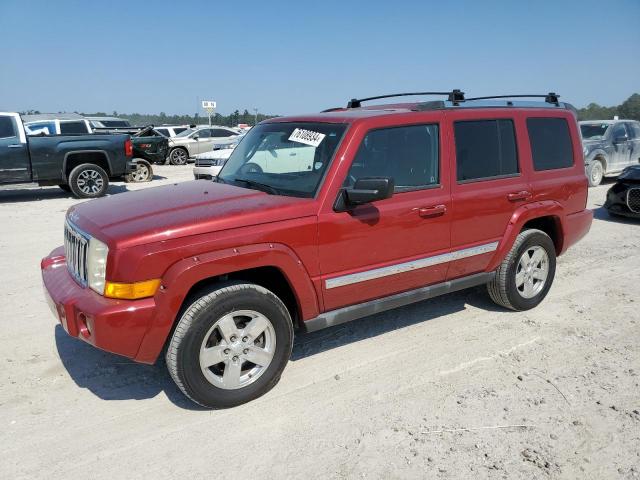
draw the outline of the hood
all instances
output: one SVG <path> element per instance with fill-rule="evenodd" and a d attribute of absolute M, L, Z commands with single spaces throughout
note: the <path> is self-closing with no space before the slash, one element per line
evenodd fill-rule
<path fill-rule="evenodd" d="M 630 166 L 624 169 L 618 177 L 617 181 L 629 181 L 633 183 L 640 182 L 640 165 L 633 165 L 635 166 Z"/>
<path fill-rule="evenodd" d="M 308 216 L 314 214 L 314 201 L 310 199 L 273 195 L 259 191 L 203 180 L 199 180 L 129 192 L 93 200 L 71 207 L 66 216 L 81 229 L 107 243 L 110 248 L 124 248 L 176 238 Z"/>
<path fill-rule="evenodd" d="M 584 139 L 582 140 L 583 146 L 588 147 L 601 144 L 604 140 L 604 137 L 600 136 L 596 137 L 592 137 L 588 139 Z"/>

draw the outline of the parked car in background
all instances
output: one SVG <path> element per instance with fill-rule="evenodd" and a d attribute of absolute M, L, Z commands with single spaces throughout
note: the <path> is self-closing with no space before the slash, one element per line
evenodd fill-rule
<path fill-rule="evenodd" d="M 174 137 L 183 132 L 191 128 L 195 128 L 195 125 L 163 125 L 156 127 L 156 130 L 166 137 L 170 138 Z"/>
<path fill-rule="evenodd" d="M 585 167 L 590 186 L 596 186 L 600 184 L 604 176 L 619 173 L 628 166 L 638 164 L 640 160 L 640 122 L 629 120 L 591 120 L 579 122 L 582 137 L 583 149 L 585 161 Z"/>
<path fill-rule="evenodd" d="M 640 219 L 640 165 L 635 165 L 626 168 L 618 177 L 615 184 L 608 190 L 606 200 L 604 206 L 610 214 L 615 215 L 631 217 Z"/>
<path fill-rule="evenodd" d="M 201 179 L 211 180 L 216 177 L 239 142 L 240 138 L 232 140 L 227 140 L 226 142 L 214 144 L 214 150 L 196 155 L 195 157 L 194 172 L 194 177 L 196 180 Z"/>
<path fill-rule="evenodd" d="M 215 142 L 219 142 L 223 140 L 233 139 L 239 135 L 238 131 L 229 127 L 217 126 L 210 127 L 206 126 L 202 126 L 187 130 L 170 139 L 170 145 L 169 160 L 172 165 L 182 165 L 186 164 L 189 158 L 193 158 L 197 154 L 211 151 Z"/>
<path fill-rule="evenodd" d="M 135 169 L 132 161 L 133 149 L 130 136 L 126 134 L 111 135 L 107 134 L 37 135 L 28 135 L 19 114 L 11 112 L 0 112 L 0 184 L 12 184 L 35 183 L 41 186 L 56 185 L 66 191 L 71 191 L 77 198 L 94 198 L 106 194 L 110 178 L 124 176 Z"/>
<path fill-rule="evenodd" d="M 31 114 L 22 116 L 22 120 L 27 134 L 32 135 L 42 134 L 49 135 L 89 134 L 93 132 L 90 122 L 79 114 Z"/>
<path fill-rule="evenodd" d="M 278 381 L 291 355 L 295 330 L 314 331 L 454 291 L 484 285 L 496 305 L 518 311 L 534 308 L 546 297 L 554 280 L 557 258 L 589 232 L 593 213 L 586 208 L 587 188 L 579 131 L 572 107 L 549 93 L 547 102 L 493 101 L 465 101 L 461 91 L 452 91 L 448 100 L 361 108 L 361 100 L 350 100 L 349 107 L 305 116 L 272 118 L 255 126 L 237 146 L 214 182 L 184 182 L 77 204 L 68 210 L 64 226 L 66 242 L 40 262 L 46 297 L 51 310 L 68 334 L 96 347 L 152 365 L 163 352 L 170 375 L 187 397 L 208 408 L 227 408 L 249 401 L 269 391 Z"/>
<path fill-rule="evenodd" d="M 85 117 L 90 121 L 92 128 L 107 128 L 111 129 L 118 128 L 129 128 L 132 126 L 128 120 L 116 117 Z"/>

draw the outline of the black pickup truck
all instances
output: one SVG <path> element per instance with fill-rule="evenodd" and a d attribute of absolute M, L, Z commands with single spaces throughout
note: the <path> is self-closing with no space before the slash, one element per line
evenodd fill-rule
<path fill-rule="evenodd" d="M 27 136 L 20 114 L 0 112 L 0 185 L 30 183 L 36 183 L 41 186 L 59 185 L 63 190 L 70 191 L 78 198 L 93 198 L 105 195 L 111 178 L 124 176 L 135 170 L 135 165 L 132 161 L 133 149 L 129 134 L 116 134 L 45 135 Z"/>

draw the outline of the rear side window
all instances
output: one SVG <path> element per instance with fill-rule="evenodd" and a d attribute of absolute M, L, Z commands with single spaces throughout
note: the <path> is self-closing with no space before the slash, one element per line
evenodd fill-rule
<path fill-rule="evenodd" d="M 213 137 L 228 137 L 238 135 L 235 133 L 227 130 L 221 129 L 214 129 L 213 132 Z"/>
<path fill-rule="evenodd" d="M 497 120 L 465 121 L 455 122 L 454 127 L 455 134 L 457 169 L 457 180 L 461 182 L 516 175 L 519 173 L 517 152 L 514 127 L 512 120 L 505 119 Z"/>
<path fill-rule="evenodd" d="M 62 135 L 69 134 L 83 134 L 88 133 L 87 127 L 84 122 L 60 122 L 60 131 Z"/>
<path fill-rule="evenodd" d="M 167 129 L 156 129 L 156 131 L 167 137 L 170 137 L 170 135 Z"/>
<path fill-rule="evenodd" d="M 419 189 L 438 184 L 439 180 L 439 148 L 438 125 L 417 125 L 379 129 L 368 132 L 359 148 L 351 167 L 344 186 L 352 186 L 356 179 L 364 177 L 393 177 L 396 192 Z"/>
<path fill-rule="evenodd" d="M 527 125 L 532 154 L 534 170 L 539 171 L 558 169 L 570 167 L 573 165 L 573 152 L 571 139 L 568 125 L 565 119 L 559 118 L 527 118 Z"/>
<path fill-rule="evenodd" d="M 0 138 L 7 138 L 16 136 L 15 132 L 12 118 L 8 116 L 0 116 Z"/>
<path fill-rule="evenodd" d="M 183 127 L 179 128 L 175 128 L 173 129 L 175 134 L 176 135 L 185 131 L 186 130 L 188 129 L 186 128 L 182 128 Z"/>

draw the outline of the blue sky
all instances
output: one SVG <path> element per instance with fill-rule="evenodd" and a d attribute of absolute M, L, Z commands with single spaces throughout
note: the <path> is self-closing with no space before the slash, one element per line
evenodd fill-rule
<path fill-rule="evenodd" d="M 581 107 L 592 101 L 606 105 L 618 104 L 640 88 L 640 0 L 584 1 L 348 1 L 291 2 L 287 1 L 81 1 L 0 0 L 0 110 L 77 111 L 195 113 L 198 99 L 216 99 L 220 113 L 258 107 L 260 112 L 275 114 L 308 112 L 345 104 L 350 97 L 406 91 L 462 89 L 471 95 L 559 92 L 563 99 Z"/>

